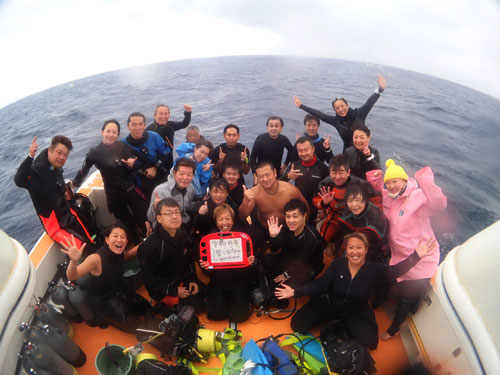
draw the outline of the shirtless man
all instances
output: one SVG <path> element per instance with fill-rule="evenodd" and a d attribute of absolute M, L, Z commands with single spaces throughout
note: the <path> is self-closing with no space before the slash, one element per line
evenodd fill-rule
<path fill-rule="evenodd" d="M 257 165 L 256 170 L 257 185 L 250 189 L 245 189 L 243 201 L 239 209 L 240 218 L 244 219 L 250 215 L 255 207 L 257 210 L 257 220 L 260 225 L 267 233 L 267 220 L 274 216 L 278 218 L 280 224 L 284 224 L 284 216 L 283 209 L 286 203 L 293 199 L 299 199 L 309 205 L 298 188 L 287 182 L 277 180 L 277 172 L 271 162 L 263 161 Z"/>

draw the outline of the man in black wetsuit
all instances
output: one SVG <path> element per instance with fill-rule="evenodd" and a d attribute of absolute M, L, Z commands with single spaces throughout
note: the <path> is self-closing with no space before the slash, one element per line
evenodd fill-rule
<path fill-rule="evenodd" d="M 244 185 L 244 180 L 243 175 L 248 173 L 250 170 L 249 158 L 250 152 L 247 147 L 240 143 L 238 143 L 240 136 L 240 131 L 238 126 L 234 124 L 224 126 L 223 135 L 226 142 L 219 145 L 215 148 L 210 157 L 214 166 L 215 175 L 220 177 L 222 175 L 223 163 L 230 160 L 239 162 L 240 166 L 240 172 L 239 183 Z"/>
<path fill-rule="evenodd" d="M 181 121 L 170 121 L 170 108 L 164 104 L 158 104 L 155 110 L 153 123 L 146 128 L 147 131 L 152 131 L 158 133 L 169 146 L 173 150 L 175 132 L 185 128 L 190 124 L 192 109 L 191 105 L 185 104 L 184 107 L 184 119 Z M 173 155 L 170 153 L 167 166 L 164 168 L 167 176 L 173 164 Z"/>
<path fill-rule="evenodd" d="M 295 185 L 301 192 L 306 200 L 311 203 L 313 197 L 317 192 L 319 182 L 329 175 L 329 168 L 315 155 L 315 148 L 312 140 L 305 137 L 300 137 L 296 143 L 299 159 L 290 164 L 283 175 L 282 179 L 287 181 L 292 180 L 294 181 Z"/>
<path fill-rule="evenodd" d="M 272 163 L 279 175 L 281 175 L 290 161 L 291 152 L 293 151 L 293 147 L 288 138 L 281 134 L 284 124 L 282 117 L 272 116 L 268 118 L 267 123 L 268 133 L 260 134 L 256 139 L 253 146 L 250 159 L 250 163 L 253 173 L 255 174 L 257 165 L 264 161 L 268 161 Z M 283 153 L 286 148 L 287 152 L 287 157 L 284 164 L 282 166 L 282 161 Z"/>
<path fill-rule="evenodd" d="M 343 141 L 344 145 L 343 151 L 352 145 L 353 128 L 364 123 L 368 114 L 386 87 L 386 82 L 383 76 L 379 74 L 378 79 L 378 87 L 375 91 L 361 107 L 354 109 L 350 108 L 347 102 L 344 98 L 335 98 L 332 102 L 333 109 L 335 110 L 336 116 L 331 116 L 310 107 L 303 105 L 301 100 L 298 96 L 294 96 L 294 102 L 297 107 L 317 117 L 327 123 L 335 127 Z"/>
<path fill-rule="evenodd" d="M 313 143 L 316 155 L 321 162 L 328 163 L 333 156 L 331 148 L 330 140 L 330 136 L 327 136 L 326 139 L 320 136 L 318 132 L 320 124 L 320 119 L 310 114 L 305 114 L 304 121 L 305 131 L 303 134 L 303 136 L 310 139 Z M 297 151 L 297 143 L 296 141 L 290 160 L 295 161 L 299 158 Z M 300 134 L 297 132 L 297 139 L 300 139 Z"/>
<path fill-rule="evenodd" d="M 30 147 L 29 154 L 19 167 L 14 178 L 15 184 L 19 187 L 27 189 L 32 200 L 35 210 L 39 217 L 45 230 L 51 239 L 59 243 L 64 243 L 71 240 L 71 235 L 75 236 L 75 243 L 80 248 L 83 242 L 94 245 L 94 233 L 90 233 L 76 212 L 72 209 L 66 197 L 66 191 L 63 173 L 63 168 L 72 149 L 72 144 L 70 139 L 60 134 L 52 138 L 51 144 L 48 149 L 44 149 L 36 159 L 34 159 L 38 148 L 35 137 Z"/>
<path fill-rule="evenodd" d="M 168 305 L 185 304 L 191 305 L 199 312 L 203 307 L 203 296 L 200 292 L 200 287 L 204 286 L 197 278 L 194 262 L 197 257 L 196 253 L 198 246 L 183 224 L 180 205 L 172 198 L 161 199 L 156 208 L 156 220 L 158 224 L 154 231 L 138 248 L 138 254 L 145 286 L 150 296 L 155 300 L 160 301 Z"/>

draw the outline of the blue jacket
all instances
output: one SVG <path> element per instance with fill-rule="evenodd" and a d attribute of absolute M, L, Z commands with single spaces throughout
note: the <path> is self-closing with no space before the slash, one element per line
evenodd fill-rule
<path fill-rule="evenodd" d="M 203 169 L 203 165 L 210 163 L 210 158 L 208 157 L 201 162 L 197 162 L 194 157 L 194 150 L 195 144 L 193 143 L 186 142 L 179 145 L 176 150 L 179 156 L 174 163 L 174 167 L 176 163 L 180 158 L 189 158 L 196 162 L 196 166 L 195 173 L 192 182 L 195 188 L 195 197 L 201 197 L 205 195 L 207 191 L 212 174 L 213 167 L 211 167 L 205 171 Z"/>

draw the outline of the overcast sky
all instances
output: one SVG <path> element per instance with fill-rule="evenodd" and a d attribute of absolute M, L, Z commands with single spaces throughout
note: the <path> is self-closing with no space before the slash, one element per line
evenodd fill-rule
<path fill-rule="evenodd" d="M 26 96 L 59 84 L 103 72 L 150 63 L 198 57 L 257 54 L 314 56 L 362 61 L 393 66 L 429 74 L 460 83 L 500 99 L 500 0 L 300 0 L 74 0 L 0 0 L 0 108 Z"/>

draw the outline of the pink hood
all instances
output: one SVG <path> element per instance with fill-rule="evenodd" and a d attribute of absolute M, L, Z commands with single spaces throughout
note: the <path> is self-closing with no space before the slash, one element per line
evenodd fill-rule
<path fill-rule="evenodd" d="M 429 218 L 435 213 L 446 208 L 448 200 L 439 187 L 434 184 L 434 175 L 430 167 L 425 167 L 415 173 L 415 179 L 409 178 L 406 190 L 400 197 L 393 199 L 389 197 L 387 191 L 384 187 L 382 170 L 374 170 L 367 172 L 366 176 L 371 185 L 378 191 L 382 193 L 383 199 L 383 210 L 390 223 L 389 242 L 391 250 L 391 266 L 405 259 L 414 252 L 420 240 L 425 240 L 435 237 Z M 432 277 L 436 271 L 440 256 L 439 245 L 433 255 L 423 258 L 418 264 L 397 280 L 411 280 Z"/>

